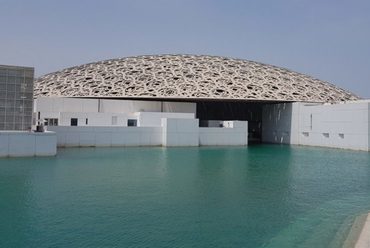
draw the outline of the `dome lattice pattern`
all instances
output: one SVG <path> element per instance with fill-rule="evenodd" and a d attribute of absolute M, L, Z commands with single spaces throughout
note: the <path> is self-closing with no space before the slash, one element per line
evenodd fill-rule
<path fill-rule="evenodd" d="M 35 83 L 35 96 L 96 97 L 138 98 L 183 99 L 216 99 L 241 100 L 290 101 L 332 102 L 355 100 L 359 99 L 355 95 L 326 82 L 298 73 L 277 67 L 250 61 L 220 57 L 187 55 L 159 55 L 155 56 L 148 56 L 130 57 L 97 62 L 70 68 L 57 72 L 49 74 L 37 79 Z"/>

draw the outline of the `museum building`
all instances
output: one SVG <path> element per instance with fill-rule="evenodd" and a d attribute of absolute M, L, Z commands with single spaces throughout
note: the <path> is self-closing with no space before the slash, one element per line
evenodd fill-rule
<path fill-rule="evenodd" d="M 363 100 L 350 92 L 324 81 L 279 67 L 246 60 L 212 56 L 186 55 L 152 55 L 106 60 L 69 68 L 45 75 L 35 80 L 34 93 L 35 100 L 34 107 L 35 117 L 57 133 L 59 145 L 83 145 L 83 141 L 67 136 L 76 130 L 80 133 L 95 127 L 115 128 L 120 127 L 150 127 L 157 128 L 165 126 L 163 119 L 182 120 L 178 123 L 193 120 L 200 131 L 205 127 L 224 130 L 233 125 L 228 120 L 248 123 L 247 135 L 250 142 L 260 142 L 294 144 L 336 147 L 360 150 L 369 150 L 369 101 Z M 137 140 L 135 145 L 148 145 Z M 224 143 L 210 142 L 210 144 L 219 145 Z M 184 132 L 178 140 L 187 136 Z M 90 140 L 87 144 L 96 144 Z M 158 141 L 152 145 L 160 145 Z M 177 144 L 187 144 L 178 141 Z"/>

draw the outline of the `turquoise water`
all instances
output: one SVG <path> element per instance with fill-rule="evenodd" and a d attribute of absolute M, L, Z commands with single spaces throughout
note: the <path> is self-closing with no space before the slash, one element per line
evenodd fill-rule
<path fill-rule="evenodd" d="M 112 148 L 59 149 L 57 157 L 43 158 L 0 159 L 0 247 L 285 247 L 340 247 L 355 216 L 370 211 L 370 153 L 330 149 L 264 145 L 258 145 L 245 148 Z"/>

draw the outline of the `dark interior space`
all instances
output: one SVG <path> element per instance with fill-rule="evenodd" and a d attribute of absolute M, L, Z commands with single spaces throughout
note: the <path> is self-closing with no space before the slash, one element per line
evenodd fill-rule
<path fill-rule="evenodd" d="M 235 120 L 248 121 L 249 140 L 251 143 L 260 142 L 262 135 L 261 131 L 262 129 L 262 108 L 265 103 L 247 102 L 235 102 L 207 101 L 202 102 L 197 102 L 196 111 L 196 118 L 198 118 L 200 122 L 200 126 L 207 126 L 207 120 Z"/>

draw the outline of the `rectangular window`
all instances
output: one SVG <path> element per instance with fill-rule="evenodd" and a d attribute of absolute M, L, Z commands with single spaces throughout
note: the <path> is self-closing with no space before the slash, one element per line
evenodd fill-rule
<path fill-rule="evenodd" d="M 302 135 L 305 137 L 309 137 L 309 132 L 302 132 Z"/>
<path fill-rule="evenodd" d="M 137 120 L 135 119 L 128 119 L 127 126 L 137 126 Z"/>
<path fill-rule="evenodd" d="M 85 123 L 87 126 L 88 124 L 88 118 L 86 118 Z"/>
<path fill-rule="evenodd" d="M 76 118 L 71 118 L 71 126 L 78 126 L 78 119 Z"/>
<path fill-rule="evenodd" d="M 44 125 L 47 126 L 58 126 L 58 119 L 56 118 L 46 118 L 44 122 Z"/>
<path fill-rule="evenodd" d="M 329 133 L 323 133 L 323 135 L 325 138 L 329 138 Z"/>

